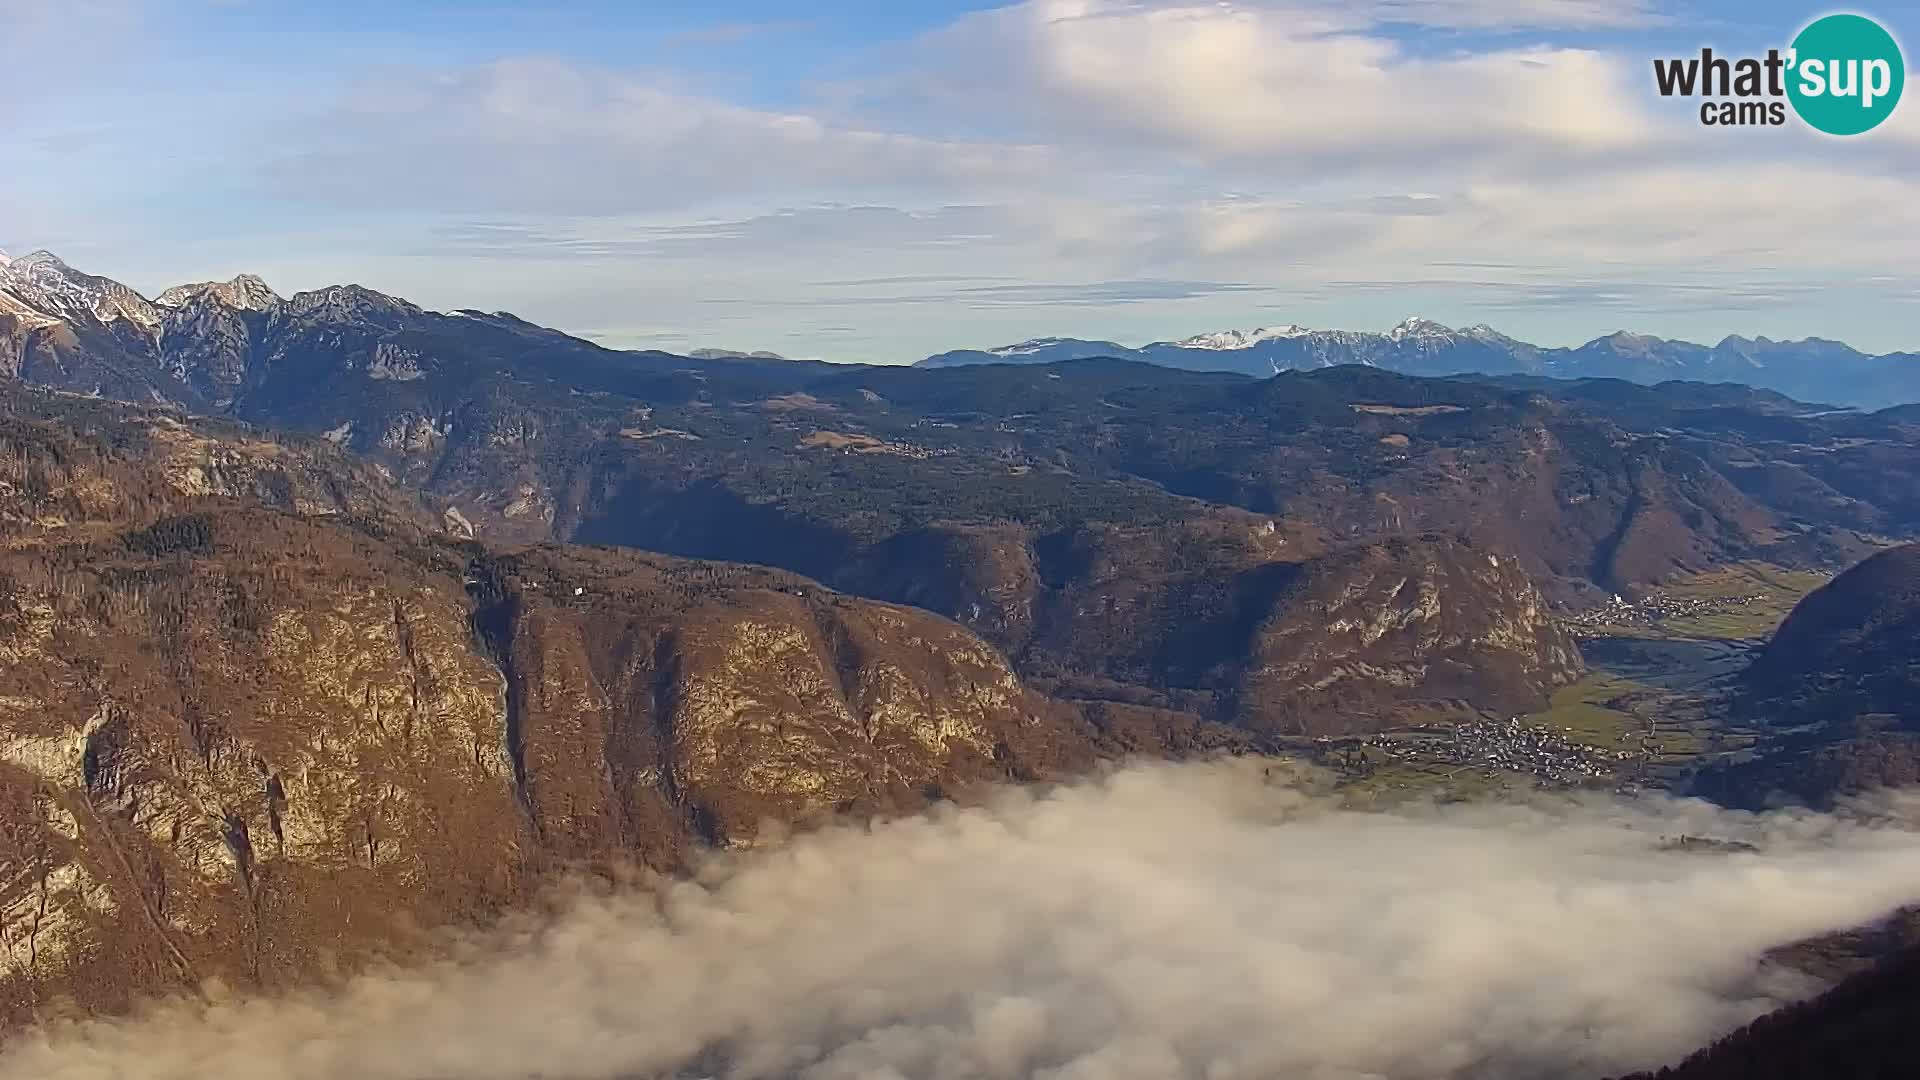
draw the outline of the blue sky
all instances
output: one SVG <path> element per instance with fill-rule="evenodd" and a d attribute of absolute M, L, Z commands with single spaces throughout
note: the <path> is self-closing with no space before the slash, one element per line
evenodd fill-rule
<path fill-rule="evenodd" d="M 1651 94 L 1651 57 L 1779 46 L 1823 7 L 1719 0 L 1035 0 L 1023 4 L 877 2 L 531 3 L 224 0 L 0 0 L 0 61 L 9 95 L 0 113 L 0 249 L 44 248 L 145 289 L 253 270 L 285 292 L 353 280 L 434 306 L 505 309 L 614 344 L 679 349 L 713 344 L 847 360 L 908 361 L 938 350 L 1065 333 L 1134 342 L 1274 323 L 1381 329 L 1412 313 L 1560 345 L 1625 328 L 1711 341 L 1729 333 L 1837 337 L 1871 349 L 1920 349 L 1920 106 L 1911 102 L 1871 136 L 1834 141 L 1796 127 L 1710 132 L 1687 105 Z M 1903 5 L 1859 8 L 1911 39 Z"/>

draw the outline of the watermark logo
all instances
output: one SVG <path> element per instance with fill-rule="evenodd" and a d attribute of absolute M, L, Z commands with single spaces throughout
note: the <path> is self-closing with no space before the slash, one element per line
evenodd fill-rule
<path fill-rule="evenodd" d="M 1834 14 L 1814 21 L 1794 39 L 1790 56 L 1798 77 L 1788 81 L 1788 96 L 1800 118 L 1817 130 L 1833 135 L 1855 135 L 1874 129 L 1887 119 L 1897 107 L 1904 88 L 1904 62 L 1898 44 L 1888 31 L 1871 19 L 1855 14 Z"/>
<path fill-rule="evenodd" d="M 1790 111 L 1812 128 L 1834 136 L 1860 135 L 1879 126 L 1896 110 L 1905 87 L 1904 59 L 1894 37 L 1875 20 L 1856 14 L 1832 14 L 1816 20 L 1803 29 L 1786 50 L 1770 49 L 1764 57 L 1729 58 L 1704 48 L 1697 57 L 1654 60 L 1656 88 L 1663 97 L 1702 98 L 1698 116 L 1705 126 L 1782 126 Z"/>

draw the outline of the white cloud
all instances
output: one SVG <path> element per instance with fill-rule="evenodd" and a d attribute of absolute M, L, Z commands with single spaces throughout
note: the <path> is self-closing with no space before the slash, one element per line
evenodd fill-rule
<path fill-rule="evenodd" d="M 1413 54 L 1392 38 L 1364 33 L 1348 12 L 1311 6 L 1143 5 L 1093 0 L 1035 0 L 969 17 L 922 42 L 929 71 L 920 90 L 951 107 L 976 110 L 991 102 L 1055 137 L 1135 141 L 1137 146 L 1194 155 L 1215 165 L 1255 162 L 1299 176 L 1330 162 L 1440 165 L 1490 154 L 1505 160 L 1550 155 L 1616 153 L 1651 140 L 1654 128 L 1640 110 L 1625 63 L 1605 54 L 1573 48 L 1529 47 L 1434 57 Z"/>
<path fill-rule="evenodd" d="M 838 300 L 812 285 L 822 271 L 838 277 L 993 276 L 1039 295 L 1094 297 L 1114 283 L 1219 283 L 1267 288 L 1287 318 L 1372 327 L 1415 307 L 1459 321 L 1563 301 L 1554 341 L 1667 310 L 1691 312 L 1687 333 L 1753 332 L 1753 308 L 1775 297 L 1766 333 L 1846 335 L 1868 348 L 1914 347 L 1910 332 L 1874 297 L 1920 290 L 1920 275 L 1896 258 L 1920 239 L 1913 175 L 1920 109 L 1905 107 L 1887 132 L 1848 143 L 1777 130 L 1706 132 L 1684 105 L 1652 99 L 1644 51 L 1618 34 L 1662 18 L 1641 0 L 1035 0 L 968 16 L 907 46 L 884 49 L 844 99 L 749 107 L 661 71 L 616 71 L 561 57 L 515 57 L 461 67 L 364 72 L 353 94 L 318 85 L 296 100 L 237 84 L 217 110 L 142 92 L 198 126 L 190 136 L 145 124 L 139 109 L 96 110 L 111 94 L 97 85 L 16 126 L 9 207 L 32 206 L 32 231 L 0 220 L 0 235 L 83 252 L 102 271 L 198 278 L 259 266 L 298 286 L 366 276 L 431 303 L 507 307 L 621 344 L 693 316 L 680 335 L 864 359 L 898 360 L 997 333 L 1176 336 L 1260 317 L 1250 294 L 1164 289 L 1164 298 L 1101 318 L 1092 303 L 1050 319 L 1047 305 L 981 320 L 985 294 L 905 313 L 845 306 L 831 317 L 863 331 L 810 338 L 795 310 Z M 1860 268 L 1892 279 L 1862 293 L 1832 289 Z M 248 214 L 207 220 L 217 190 Z M 119 194 L 125 175 L 142 176 L 140 198 Z"/>
<path fill-rule="evenodd" d="M 510 58 L 462 69 L 387 71 L 332 107 L 299 110 L 279 125 L 269 183 L 300 194 L 350 205 L 466 211 L 602 214 L 701 207 L 748 197 L 795 207 L 810 200 L 975 201 L 1066 191 L 1134 198 L 1171 177 L 1236 171 L 1269 184 L 1466 167 L 1559 171 L 1645 150 L 1658 139 L 1622 59 L 1589 50 L 1537 45 L 1443 55 L 1418 54 L 1370 28 L 1383 15 L 1445 24 L 1489 15 L 1485 6 L 1433 0 L 1354 8 L 1308 0 L 1282 5 L 1122 3 L 1117 0 L 1031 0 L 971 16 L 928 36 L 864 85 L 857 104 L 838 110 L 750 108 L 703 95 L 661 74 L 612 72 L 554 58 Z M 1634 4 L 1514 1 L 1501 10 L 1631 15 Z"/>
<path fill-rule="evenodd" d="M 1312 1080 L 1597 1077 L 1673 1058 L 1810 985 L 1755 966 L 1774 945 L 1873 919 L 1920 894 L 1920 835 L 1897 828 L 1792 814 L 1757 818 L 1671 801 L 1458 806 L 1376 814 L 1345 812 L 1263 779 L 1259 762 L 1140 767 L 1054 792 L 1003 791 L 976 808 L 804 837 L 781 849 L 724 859 L 662 892 L 582 900 L 554 921 L 519 925 L 463 950 L 463 962 L 364 977 L 337 994 L 170 1009 L 133 1022 L 81 1024 L 10 1037 L 0 1077 L 41 1080 L 271 1075 L 286 1080 L 657 1076 L 800 1077 L 806 1080 L 1144 1080 L 1300 1077 Z M 1756 843 L 1755 855 L 1661 851 L 1661 840 L 1683 834 Z"/>
<path fill-rule="evenodd" d="M 1051 159 L 1044 147 L 945 140 L 829 122 L 803 111 L 771 112 L 699 96 L 666 80 L 608 72 L 549 58 L 520 58 L 443 72 L 393 71 L 371 82 L 337 105 L 283 126 L 284 141 L 269 173 L 272 182 L 309 196 L 383 208 L 597 214 L 706 205 L 745 193 L 777 193 L 783 200 L 805 200 L 809 194 L 938 189 L 957 185 L 1001 189 L 1035 180 Z"/>
<path fill-rule="evenodd" d="M 1757 281 L 1779 276 L 1844 273 L 1869 268 L 1912 274 L 1901 238 L 1920 238 L 1920 187 L 1913 180 L 1809 163 L 1742 163 L 1729 167 L 1683 162 L 1539 182 L 1526 177 L 1458 178 L 1448 194 L 1357 199 L 1236 199 L 1195 207 L 1166 226 L 1191 235 L 1194 265 L 1254 265 L 1287 251 L 1312 251 L 1312 267 L 1320 273 L 1369 267 L 1391 274 L 1410 265 L 1497 262 L 1584 276 L 1618 271 L 1628 276 L 1658 269 L 1710 272 Z"/>

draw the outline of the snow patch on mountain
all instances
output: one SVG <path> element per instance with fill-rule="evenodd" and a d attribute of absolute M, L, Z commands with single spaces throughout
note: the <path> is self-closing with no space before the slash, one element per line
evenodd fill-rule
<path fill-rule="evenodd" d="M 62 320 L 36 310 L 12 294 L 4 288 L 0 288 L 0 316 L 4 316 L 21 329 L 30 330 L 59 324 Z"/>
<path fill-rule="evenodd" d="M 1049 348 L 1069 343 L 1071 339 L 1052 337 L 1030 339 L 1016 344 L 988 350 L 991 355 L 1007 357 L 1036 354 Z"/>
<path fill-rule="evenodd" d="M 1297 338 L 1312 333 L 1306 328 L 1291 323 L 1283 326 L 1258 328 L 1250 331 L 1231 330 L 1200 334 L 1180 341 L 1161 343 L 1172 347 L 1179 348 L 1225 351 L 1251 348 L 1267 341 Z"/>

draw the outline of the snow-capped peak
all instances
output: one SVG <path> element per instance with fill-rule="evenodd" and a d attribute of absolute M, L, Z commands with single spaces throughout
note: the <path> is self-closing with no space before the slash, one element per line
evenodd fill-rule
<path fill-rule="evenodd" d="M 1455 333 L 1451 328 L 1432 320 L 1418 317 L 1411 317 L 1404 320 L 1388 332 L 1387 337 L 1394 341 L 1401 341 L 1411 337 L 1451 336 Z"/>
<path fill-rule="evenodd" d="M 197 297 L 207 297 L 227 307 L 238 310 L 263 311 L 279 303 L 281 298 L 260 277 L 250 274 L 241 274 L 226 282 L 205 282 L 176 286 L 163 291 L 154 301 L 162 307 L 177 308 Z"/>
<path fill-rule="evenodd" d="M 123 319 L 150 331 L 159 325 L 159 314 L 152 304 L 131 288 L 110 279 L 77 271 L 49 252 L 41 250 L 11 261 L 0 269 L 0 284 L 5 284 L 18 298 L 43 314 L 63 319 L 85 314 L 104 323 Z"/>
<path fill-rule="evenodd" d="M 71 269 L 63 261 L 49 251 L 43 250 L 36 250 L 25 256 L 8 260 L 6 267 L 8 275 L 15 278 L 27 278 L 39 274 L 52 273 Z"/>
<path fill-rule="evenodd" d="M 5 270 L 10 264 L 12 260 L 4 250 L 0 250 L 0 271 Z"/>
<path fill-rule="evenodd" d="M 1283 326 L 1258 328 L 1250 331 L 1231 330 L 1206 333 L 1171 343 L 1175 347 L 1182 348 L 1223 351 L 1249 348 L 1266 341 L 1302 337 L 1310 332 L 1305 328 L 1292 323 Z"/>

